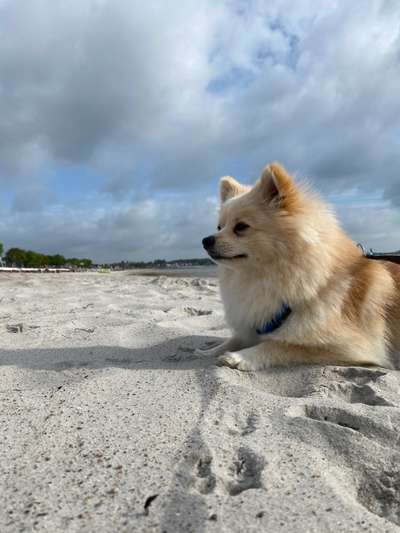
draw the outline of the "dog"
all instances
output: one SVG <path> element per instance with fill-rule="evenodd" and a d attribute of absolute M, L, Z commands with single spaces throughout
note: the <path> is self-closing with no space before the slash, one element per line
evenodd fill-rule
<path fill-rule="evenodd" d="M 296 183 L 280 163 L 273 163 L 265 167 L 254 187 L 243 185 L 228 175 L 220 180 L 220 211 L 217 232 L 203 239 L 202 244 L 213 261 L 217 263 L 221 297 L 225 310 L 226 320 L 232 331 L 232 337 L 221 344 L 201 353 L 218 357 L 217 364 L 244 371 L 254 371 L 276 366 L 301 364 L 375 365 L 395 369 L 400 348 L 400 265 L 383 261 L 374 261 L 365 257 L 362 251 L 343 231 L 330 207 L 306 186 Z"/>

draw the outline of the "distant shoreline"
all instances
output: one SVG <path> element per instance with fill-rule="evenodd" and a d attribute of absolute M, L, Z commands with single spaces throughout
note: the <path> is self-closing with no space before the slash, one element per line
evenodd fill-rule
<path fill-rule="evenodd" d="M 130 269 L 129 271 L 132 275 L 137 276 L 142 276 L 155 277 L 159 276 L 174 277 L 208 277 L 213 278 L 217 277 L 217 268 L 212 266 L 192 266 L 194 267 L 171 268 L 159 269 L 161 268 L 146 268 Z"/>
<path fill-rule="evenodd" d="M 122 270 L 116 269 L 90 269 L 76 270 L 68 268 L 29 268 L 7 267 L 0 267 L 0 273 L 52 273 L 64 273 L 81 272 L 104 273 L 102 272 L 113 273 L 124 272 L 130 275 L 139 276 L 158 277 L 156 276 L 175 277 L 190 277 L 213 278 L 217 277 L 217 271 L 216 267 L 210 266 L 189 266 L 191 267 L 171 268 L 148 268 L 126 269 Z"/>
<path fill-rule="evenodd" d="M 68 268 L 44 268 L 46 267 L 38 268 L 32 268 L 4 267 L 0 267 L 0 272 L 11 273 L 59 273 L 72 272 L 75 270 Z"/>

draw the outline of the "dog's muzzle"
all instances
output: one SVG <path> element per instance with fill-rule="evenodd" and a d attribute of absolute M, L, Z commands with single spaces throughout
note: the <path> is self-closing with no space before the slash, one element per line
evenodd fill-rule
<path fill-rule="evenodd" d="M 204 249 L 208 251 L 212 249 L 214 247 L 215 243 L 215 237 L 213 236 L 208 236 L 203 239 L 202 242 Z"/>

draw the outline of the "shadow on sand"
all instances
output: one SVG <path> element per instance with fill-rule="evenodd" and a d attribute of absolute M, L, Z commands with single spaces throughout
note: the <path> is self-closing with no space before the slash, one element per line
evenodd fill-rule
<path fill-rule="evenodd" d="M 201 408 L 177 453 L 173 476 L 167 488 L 160 487 L 162 506 L 159 527 L 165 533 L 194 531 L 201 533 L 205 530 L 209 515 L 207 503 L 203 494 L 190 490 L 184 480 L 187 466 L 181 457 L 190 456 L 196 449 L 196 461 L 210 456 L 210 450 L 202 437 L 201 430 L 208 407 L 215 396 L 219 387 L 215 374 L 215 358 L 195 354 L 196 348 L 207 347 L 221 341 L 216 338 L 200 336 L 185 336 L 169 340 L 152 346 L 140 348 L 127 348 L 112 346 L 94 346 L 48 349 L 14 350 L 0 350 L 0 366 L 9 366 L 40 371 L 51 371 L 47 374 L 38 376 L 41 385 L 54 386 L 58 382 L 71 381 L 72 374 L 75 383 L 87 378 L 87 372 L 91 370 L 110 368 L 120 368 L 135 371 L 148 369 L 183 370 L 194 370 L 201 396 Z M 147 513 L 137 516 L 139 530 L 146 530 Z"/>
<path fill-rule="evenodd" d="M 127 348 L 116 346 L 106 346 L 102 345 L 94 346 L 40 349 L 36 348 L 11 350 L 0 350 L 0 366 L 13 366 L 36 370 L 60 371 L 81 368 L 97 369 L 115 367 L 135 370 L 150 369 L 170 369 L 181 370 L 206 368 L 212 366 L 215 362 L 214 358 L 206 357 L 194 353 L 197 348 L 213 345 L 221 341 L 216 338 L 200 336 L 185 336 L 169 340 L 152 346 L 137 348 Z"/>

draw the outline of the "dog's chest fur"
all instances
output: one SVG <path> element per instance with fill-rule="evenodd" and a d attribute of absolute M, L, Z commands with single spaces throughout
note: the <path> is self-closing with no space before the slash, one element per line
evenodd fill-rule
<path fill-rule="evenodd" d="M 244 276 L 232 270 L 220 268 L 219 274 L 221 297 L 224 305 L 227 322 L 235 331 L 247 334 L 252 332 L 256 333 L 256 329 L 276 315 L 282 307 L 282 297 L 278 292 L 272 279 L 258 279 L 251 276 Z"/>

